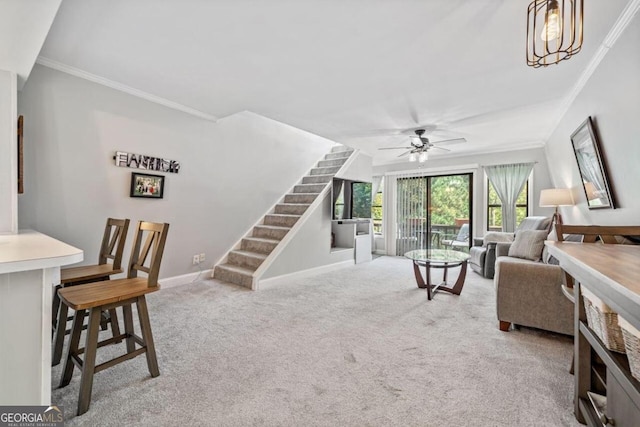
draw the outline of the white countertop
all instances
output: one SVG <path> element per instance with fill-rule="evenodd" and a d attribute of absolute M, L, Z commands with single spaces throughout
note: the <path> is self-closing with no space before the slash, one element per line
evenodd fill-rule
<path fill-rule="evenodd" d="M 18 234 L 6 235 L 0 235 L 0 274 L 41 269 L 71 264 L 83 261 L 83 251 L 41 233 L 31 230 L 20 230 Z"/>

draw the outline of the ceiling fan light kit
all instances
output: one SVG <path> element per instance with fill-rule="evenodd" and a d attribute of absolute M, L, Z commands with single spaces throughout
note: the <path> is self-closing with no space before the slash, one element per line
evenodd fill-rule
<path fill-rule="evenodd" d="M 527 16 L 527 65 L 537 68 L 559 63 L 570 58 L 581 50 L 583 39 L 583 0 L 534 0 L 529 4 Z"/>
<path fill-rule="evenodd" d="M 415 129 L 415 135 L 410 136 L 410 147 L 391 147 L 379 148 L 379 150 L 395 150 L 397 149 L 408 150 L 398 156 L 401 157 L 409 155 L 408 160 L 411 162 L 425 163 L 428 159 L 428 151 L 432 148 L 439 149 L 445 151 L 450 151 L 448 149 L 438 146 L 431 142 L 427 137 L 422 137 L 426 129 Z M 466 142 L 466 138 L 456 138 L 448 140 L 438 141 L 436 143 L 457 142 Z"/>

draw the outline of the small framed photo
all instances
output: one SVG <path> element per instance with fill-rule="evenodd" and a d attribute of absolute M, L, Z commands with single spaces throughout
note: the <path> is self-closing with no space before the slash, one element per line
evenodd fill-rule
<path fill-rule="evenodd" d="M 159 199 L 163 198 L 165 176 L 147 174 L 132 172 L 131 180 L 130 197 L 135 197 Z"/>

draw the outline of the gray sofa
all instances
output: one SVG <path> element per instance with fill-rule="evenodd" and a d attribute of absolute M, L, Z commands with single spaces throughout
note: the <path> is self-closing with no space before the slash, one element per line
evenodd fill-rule
<path fill-rule="evenodd" d="M 474 238 L 474 244 L 470 249 L 470 256 L 469 265 L 472 270 L 486 278 L 494 278 L 496 257 L 496 243 L 503 242 L 513 241 L 517 232 L 521 230 L 543 230 L 548 229 L 551 219 L 543 216 L 531 216 L 524 219 L 519 226 L 515 233 L 491 232 L 487 233 L 484 238 Z"/>
<path fill-rule="evenodd" d="M 496 289 L 497 307 L 497 314 L 501 330 L 508 331 L 511 324 L 532 327 L 568 335 L 574 335 L 574 305 L 563 293 L 561 288 L 564 278 L 563 270 L 559 266 L 545 263 L 510 257 L 508 255 L 510 243 L 497 243 L 496 248 L 496 265 L 494 283 Z"/>

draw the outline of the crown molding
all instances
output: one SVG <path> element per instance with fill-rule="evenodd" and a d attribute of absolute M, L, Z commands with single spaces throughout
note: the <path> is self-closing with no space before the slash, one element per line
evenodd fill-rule
<path fill-rule="evenodd" d="M 35 62 L 41 65 L 59 71 L 108 87 L 162 106 L 188 114 L 205 120 L 214 122 L 218 120 L 215 116 L 169 100 L 131 87 L 85 71 L 59 62 L 42 56 L 39 56 Z"/>
<path fill-rule="evenodd" d="M 605 38 L 592 58 L 578 78 L 576 82 L 569 92 L 563 99 L 559 107 L 559 114 L 556 115 L 557 119 L 550 128 L 550 132 L 546 136 L 545 141 L 549 140 L 575 100 L 597 68 L 605 56 L 617 41 L 622 33 L 633 19 L 640 8 L 640 0 L 631 0 L 627 5 Z"/>

